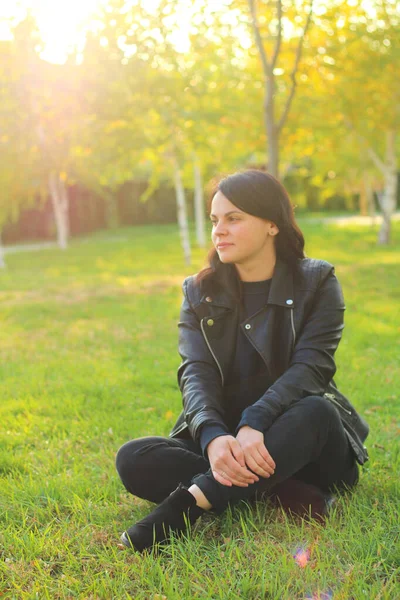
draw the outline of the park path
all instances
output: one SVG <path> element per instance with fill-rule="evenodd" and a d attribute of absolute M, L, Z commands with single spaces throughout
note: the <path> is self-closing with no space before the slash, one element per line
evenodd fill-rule
<path fill-rule="evenodd" d="M 357 225 L 368 226 L 377 225 L 382 223 L 382 216 L 378 214 L 374 216 L 365 216 L 357 215 L 334 217 L 323 217 L 299 218 L 299 221 L 310 223 L 335 224 L 340 226 L 345 225 Z M 400 211 L 394 213 L 392 217 L 392 221 L 400 221 Z"/>
<path fill-rule="evenodd" d="M 27 244 L 22 244 L 3 246 L 3 252 L 5 255 L 11 253 L 29 251 L 38 250 L 56 247 L 58 246 L 56 242 L 39 242 L 35 243 Z"/>
<path fill-rule="evenodd" d="M 370 226 L 380 224 L 382 221 L 382 215 L 377 215 L 372 217 L 370 216 L 353 215 L 351 216 L 329 217 L 311 217 L 313 218 L 302 217 L 298 218 L 300 222 L 320 224 L 335 224 L 339 226 L 354 225 Z M 17 252 L 29 252 L 31 251 L 58 247 L 56 242 L 50 241 L 52 242 L 40 242 L 28 244 L 21 244 L 4 246 L 3 249 L 4 254 L 9 254 Z M 400 210 L 392 216 L 392 221 L 400 221 Z M 115 240 L 117 236 L 110 236 L 110 240 Z"/>

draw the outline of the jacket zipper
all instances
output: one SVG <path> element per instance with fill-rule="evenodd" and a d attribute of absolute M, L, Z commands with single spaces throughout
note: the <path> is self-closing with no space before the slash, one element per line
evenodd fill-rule
<path fill-rule="evenodd" d="M 169 435 L 169 437 L 172 437 L 172 433 L 173 433 L 173 436 L 175 436 L 182 431 L 188 428 L 187 423 L 185 422 L 183 422 L 177 430 L 172 432 Z"/>
<path fill-rule="evenodd" d="M 224 377 L 222 369 L 210 345 L 204 330 L 203 319 L 200 322 L 202 333 L 207 345 L 209 350 L 213 357 L 217 365 L 220 372 L 222 382 L 222 386 L 224 386 Z"/>
<path fill-rule="evenodd" d="M 291 324 L 293 336 L 293 342 L 292 349 L 293 351 L 296 344 L 296 333 L 294 324 L 293 307 L 291 310 L 290 316 L 291 314 Z"/>
<path fill-rule="evenodd" d="M 323 394 L 327 397 L 334 403 L 342 410 L 347 413 L 347 414 L 352 415 L 352 412 L 349 410 L 345 408 L 338 402 L 333 394 L 329 393 L 328 393 Z"/>

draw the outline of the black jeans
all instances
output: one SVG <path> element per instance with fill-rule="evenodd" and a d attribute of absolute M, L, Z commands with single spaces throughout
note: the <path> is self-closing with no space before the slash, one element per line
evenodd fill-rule
<path fill-rule="evenodd" d="M 203 456 L 199 445 L 192 440 L 160 437 L 146 437 L 133 440 L 123 445 L 118 452 L 116 459 L 117 470 L 126 489 L 135 496 L 158 503 L 167 497 L 181 482 L 188 487 L 192 482 L 201 489 L 216 513 L 220 513 L 230 504 L 253 498 L 261 492 L 269 492 L 278 484 L 292 477 L 314 485 L 326 493 L 335 488 L 352 488 L 358 482 L 358 467 L 337 411 L 327 399 L 316 396 L 310 396 L 294 404 L 274 422 L 264 435 L 264 442 L 276 464 L 275 473 L 269 478 L 262 478 L 247 487 L 225 486 L 215 480 L 210 469 L 210 463 Z"/>

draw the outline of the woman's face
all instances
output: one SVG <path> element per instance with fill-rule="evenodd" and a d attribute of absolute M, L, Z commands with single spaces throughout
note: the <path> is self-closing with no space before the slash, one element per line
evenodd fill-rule
<path fill-rule="evenodd" d="M 212 233 L 212 240 L 222 263 L 232 263 L 240 265 L 257 262 L 257 260 L 264 261 L 274 247 L 273 238 L 279 230 L 273 222 L 254 216 L 244 212 L 229 201 L 219 190 L 212 200 L 210 217 L 213 224 Z"/>

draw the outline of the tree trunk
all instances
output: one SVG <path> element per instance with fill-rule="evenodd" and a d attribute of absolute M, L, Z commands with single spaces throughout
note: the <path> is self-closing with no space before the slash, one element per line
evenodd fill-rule
<path fill-rule="evenodd" d="M 275 96 L 275 78 L 272 73 L 266 82 L 266 88 L 265 92 L 266 96 L 265 101 L 264 117 L 267 136 L 267 150 L 268 162 L 267 169 L 270 174 L 277 178 L 279 174 L 279 135 L 277 127 L 275 123 L 275 108 L 274 104 Z"/>
<path fill-rule="evenodd" d="M 383 245 L 389 244 L 391 232 L 391 218 L 396 206 L 397 196 L 397 171 L 393 173 L 387 173 L 385 177 L 385 187 L 384 192 L 378 195 L 378 199 L 382 213 L 382 224 L 378 236 L 378 244 Z"/>
<path fill-rule="evenodd" d="M 368 214 L 368 204 L 367 191 L 366 187 L 365 182 L 365 180 L 361 186 L 360 185 L 359 192 L 359 211 L 361 216 L 367 216 Z"/>
<path fill-rule="evenodd" d="M 365 192 L 367 207 L 368 214 L 371 218 L 372 223 L 374 223 L 376 215 L 375 214 L 375 208 L 374 193 L 371 178 L 368 172 L 364 172 L 363 177 L 363 183 Z"/>
<path fill-rule="evenodd" d="M 270 60 L 267 54 L 257 17 L 257 0 L 248 0 L 253 31 L 263 70 L 265 86 L 264 109 L 264 117 L 267 139 L 268 172 L 278 178 L 279 158 L 279 142 L 280 134 L 287 120 L 295 93 L 297 85 L 296 78 L 301 57 L 305 37 L 311 22 L 313 7 L 313 0 L 310 0 L 309 10 L 303 32 L 298 41 L 293 68 L 291 72 L 291 83 L 288 95 L 285 102 L 280 119 L 276 119 L 275 110 L 275 87 L 276 89 L 274 70 L 281 52 L 281 47 L 283 36 L 283 11 L 282 0 L 276 0 L 277 18 L 277 32 L 275 39 L 274 47 Z"/>
<path fill-rule="evenodd" d="M 105 201 L 106 215 L 106 224 L 108 229 L 114 230 L 118 228 L 119 224 L 119 215 L 117 199 L 114 193 L 112 193 L 107 190 L 103 190 L 102 195 Z"/>
<path fill-rule="evenodd" d="M 382 211 L 382 224 L 378 236 L 378 244 L 383 245 L 389 244 L 391 231 L 391 218 L 396 208 L 397 200 L 397 192 L 398 180 L 395 141 L 395 132 L 390 130 L 387 134 L 386 157 L 386 163 L 384 172 L 385 186 L 384 193 L 378 196 L 379 203 Z"/>
<path fill-rule="evenodd" d="M 1 234 L 0 236 L 0 268 L 4 268 L 6 267 L 4 255 L 4 250 L 1 238 Z"/>
<path fill-rule="evenodd" d="M 273 127 L 268 139 L 268 172 L 276 178 L 280 177 L 279 176 L 279 135 L 275 127 Z"/>
<path fill-rule="evenodd" d="M 177 217 L 182 247 L 184 253 L 185 263 L 190 266 L 191 263 L 191 253 L 189 231 L 186 207 L 184 187 L 183 185 L 180 168 L 176 160 L 174 160 L 174 176 L 176 196 L 177 212 Z"/>
<path fill-rule="evenodd" d="M 194 208 L 196 228 L 196 235 L 198 246 L 204 248 L 206 245 L 205 213 L 204 200 L 202 176 L 199 162 L 196 154 L 194 157 L 194 180 L 195 184 L 194 199 Z"/>
<path fill-rule="evenodd" d="M 55 172 L 50 172 L 48 183 L 54 214 L 57 232 L 57 238 L 58 244 L 61 249 L 66 249 L 68 245 L 69 231 L 69 206 L 67 190 L 63 180 L 60 178 L 59 174 Z"/>

